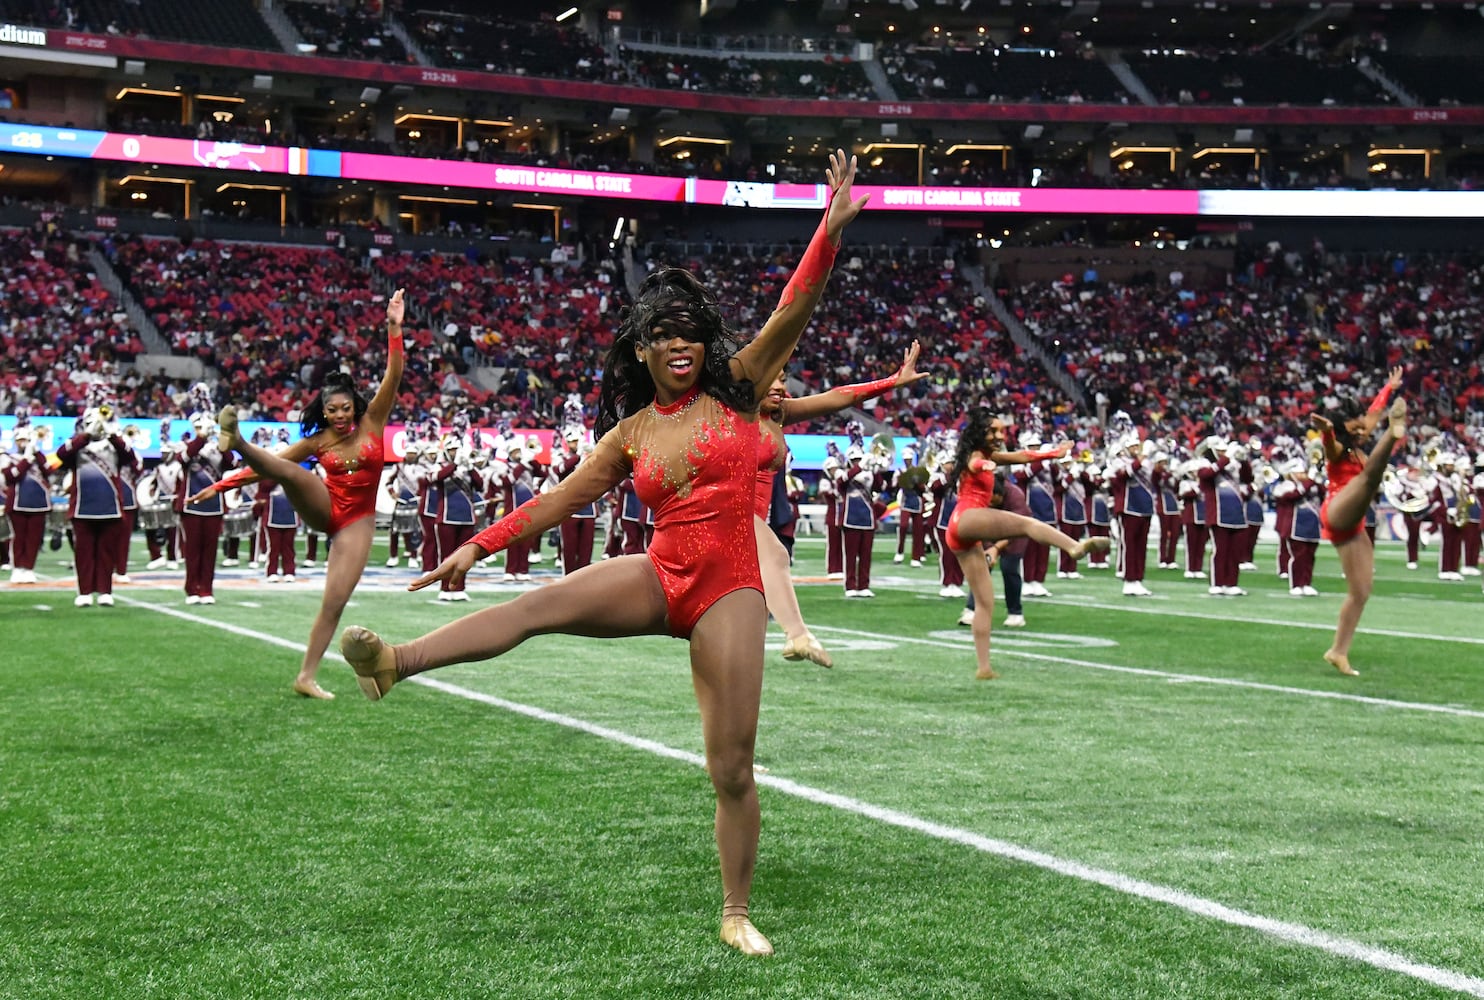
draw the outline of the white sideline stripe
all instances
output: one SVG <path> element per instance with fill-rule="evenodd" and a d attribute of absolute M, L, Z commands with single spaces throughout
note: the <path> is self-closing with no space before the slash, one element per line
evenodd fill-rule
<path fill-rule="evenodd" d="M 1245 617 L 1169 609 L 1144 605 L 1102 603 L 1068 598 L 1058 599 L 1035 598 L 1033 603 L 1041 603 L 1143 614 L 1211 620 L 1232 623 L 1256 624 L 1316 630 L 1334 631 L 1334 623 L 1316 623 Z M 1357 634 L 1479 645 L 1484 645 L 1484 637 L 1450 636 L 1375 628 L 1357 628 Z"/>
<path fill-rule="evenodd" d="M 1109 888 L 1129 895 L 1176 907 L 1196 916 L 1255 930 L 1291 944 L 1298 944 L 1473 996 L 1484 997 L 1484 979 L 1420 963 L 1394 952 L 1330 934 L 1299 924 L 1264 917 L 1183 892 L 945 825 L 767 774 L 756 774 L 756 783 L 798 798 L 987 853 Z M 422 676 L 414 676 L 408 682 L 574 730 L 675 761 L 704 767 L 704 756 L 565 715 L 511 701 Z M 302 652 L 304 644 L 147 602 L 122 598 L 124 603 Z"/>
<path fill-rule="evenodd" d="M 1176 681 L 1243 688 L 1316 698 L 1354 702 L 1389 708 L 1404 709 L 1473 718 L 1484 718 L 1484 711 L 1453 706 L 1402 701 L 1333 691 L 1322 691 L 1235 679 L 1186 674 L 1153 669 L 1124 666 L 1052 655 L 1026 652 L 1019 649 L 1003 648 L 995 652 L 997 656 L 1023 658 Z M 959 650 L 968 650 L 968 645 L 939 640 L 906 636 L 897 636 L 832 626 L 814 625 L 810 629 L 819 632 L 832 632 L 864 638 L 919 644 Z"/>

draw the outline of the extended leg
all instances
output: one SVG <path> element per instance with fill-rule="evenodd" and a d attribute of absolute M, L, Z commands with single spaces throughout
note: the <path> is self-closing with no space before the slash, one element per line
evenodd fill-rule
<path fill-rule="evenodd" d="M 357 673 L 363 692 L 376 701 L 396 682 L 411 675 L 456 663 L 476 662 L 500 656 L 535 635 L 557 633 L 602 638 L 666 633 L 667 602 L 649 557 L 641 555 L 616 558 L 593 564 L 551 584 L 525 593 L 514 600 L 479 610 L 403 645 L 389 647 L 371 630 L 352 625 L 342 633 L 340 649 Z M 624 595 L 622 602 L 614 599 L 615 593 Z"/>
<path fill-rule="evenodd" d="M 329 532 L 331 501 L 325 485 L 316 475 L 297 464 L 259 447 L 237 434 L 237 415 L 234 407 L 226 406 L 217 419 L 221 430 L 222 451 L 235 450 L 253 471 L 264 477 L 273 479 L 281 483 L 292 505 L 309 527 L 321 532 Z"/>

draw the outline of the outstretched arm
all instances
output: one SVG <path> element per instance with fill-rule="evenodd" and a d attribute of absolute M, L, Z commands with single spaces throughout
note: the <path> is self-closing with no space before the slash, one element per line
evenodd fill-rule
<path fill-rule="evenodd" d="M 869 196 L 854 200 L 850 196 L 856 169 L 856 158 L 838 150 L 831 154 L 827 177 L 831 192 L 825 216 L 794 273 L 786 286 L 776 309 L 755 339 L 732 357 L 730 364 L 735 378 L 753 381 L 755 403 L 762 400 L 792 353 L 822 293 L 845 227 L 859 214 Z"/>
<path fill-rule="evenodd" d="M 596 500 L 630 474 L 632 469 L 619 438 L 620 428 L 615 428 L 601 439 L 592 454 L 585 458 L 569 476 L 548 492 L 538 494 L 492 525 L 477 534 L 448 557 L 436 568 L 413 581 L 407 589 L 416 591 L 446 579 L 456 583 L 467 574 L 477 561 L 506 548 L 514 542 L 536 537 L 558 525 L 578 509 Z"/>
<path fill-rule="evenodd" d="M 891 376 L 870 382 L 832 388 L 826 392 L 784 400 L 780 424 L 785 426 L 827 415 L 928 377 L 929 373 L 916 371 L 915 365 L 920 351 L 920 344 L 915 340 L 905 353 L 901 367 Z"/>
<path fill-rule="evenodd" d="M 990 458 L 996 465 L 1017 464 L 1025 464 L 1038 461 L 1057 459 L 1069 454 L 1073 446 L 1071 442 L 1065 442 L 1053 449 L 1035 451 L 1023 450 L 1012 452 L 996 452 L 991 454 Z"/>
<path fill-rule="evenodd" d="M 366 418 L 380 428 L 384 428 L 390 415 L 402 377 L 405 362 L 402 325 L 405 313 L 404 289 L 396 289 L 387 304 L 388 346 L 387 367 L 376 393 L 367 408 Z"/>

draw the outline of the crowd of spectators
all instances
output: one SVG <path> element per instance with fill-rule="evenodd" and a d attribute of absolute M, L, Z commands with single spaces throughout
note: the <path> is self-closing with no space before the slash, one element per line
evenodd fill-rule
<path fill-rule="evenodd" d="M 1204 433 L 1213 405 L 1224 404 L 1243 427 L 1261 428 L 1264 439 L 1280 433 L 1301 438 L 1311 410 L 1332 405 L 1339 395 L 1377 385 L 1391 366 L 1405 365 L 1414 425 L 1454 430 L 1463 425 L 1484 427 L 1484 344 L 1484 268 L 1476 261 L 1447 257 L 1412 260 L 1400 255 L 1352 257 L 1328 253 L 1319 245 L 1302 252 L 1273 244 L 1250 256 L 1227 283 L 1212 287 L 1186 287 L 1182 281 L 1106 282 L 1091 276 L 1025 284 L 1004 291 L 1013 313 L 1108 410 L 1127 409 L 1150 427 L 1165 426 L 1189 442 Z"/>
<path fill-rule="evenodd" d="M 86 256 L 86 245 L 43 222 L 30 231 L 6 231 L 0 239 L 0 299 L 5 302 L 0 330 L 0 412 L 10 412 L 18 398 L 29 399 L 48 412 L 66 412 L 84 398 L 88 386 L 97 380 L 115 381 L 120 363 L 131 361 L 146 348 L 119 301 L 102 286 Z"/>
<path fill-rule="evenodd" d="M 713 56 L 684 55 L 649 51 L 632 51 L 625 54 L 624 62 L 628 80 L 640 86 L 672 90 L 711 92 L 761 97 L 838 100 L 876 100 L 880 97 L 859 65 L 850 59 L 831 56 L 805 60 L 768 59 L 736 54 Z"/>
<path fill-rule="evenodd" d="M 920 435 L 957 424 L 966 408 L 981 404 L 1019 415 L 1038 404 L 1050 430 L 1088 441 L 1091 416 L 1061 394 L 1038 362 L 1018 349 L 984 296 L 995 293 L 1058 366 L 1109 412 L 1126 408 L 1143 427 L 1193 441 L 1206 434 L 1213 405 L 1226 405 L 1240 426 L 1267 439 L 1281 432 L 1301 437 L 1309 413 L 1349 391 L 1371 388 L 1391 365 L 1405 365 L 1414 426 L 1453 430 L 1484 427 L 1484 265 L 1471 257 L 1350 256 L 1273 244 L 1241 259 L 1226 279 L 1189 285 L 1178 272 L 1120 284 L 1089 273 L 980 292 L 947 251 L 842 259 L 788 372 L 805 392 L 888 374 L 914 339 L 933 378 L 874 402 L 868 412 L 901 433 Z M 405 286 L 409 299 L 408 364 L 395 418 L 409 421 L 471 408 L 477 419 L 554 427 L 570 395 L 593 413 L 604 360 L 625 298 L 625 276 L 612 261 L 397 254 L 361 257 L 310 248 L 125 240 L 104 250 L 174 350 L 198 358 L 220 373 L 219 400 L 236 400 L 250 416 L 294 421 L 326 371 L 339 366 L 371 386 L 384 366 L 384 295 Z M 8 240 L 0 257 L 3 292 L 15 306 L 4 330 L 3 403 L 30 402 L 48 412 L 73 413 L 93 378 L 116 380 L 124 407 L 155 416 L 177 415 L 184 386 L 147 371 L 121 372 L 117 364 L 143 349 L 118 303 L 98 286 L 75 239 L 41 233 Z M 658 249 L 640 268 L 677 264 L 694 269 L 725 303 L 727 319 L 745 340 L 767 320 L 798 256 L 797 246 L 716 245 Z M 790 429 L 840 433 L 851 413 Z"/>

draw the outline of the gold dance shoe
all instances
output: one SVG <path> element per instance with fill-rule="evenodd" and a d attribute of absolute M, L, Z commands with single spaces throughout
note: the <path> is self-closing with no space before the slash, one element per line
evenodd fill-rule
<path fill-rule="evenodd" d="M 1075 552 L 1071 554 L 1074 560 L 1079 560 L 1091 553 L 1103 553 L 1109 551 L 1111 544 L 1111 539 L 1106 536 L 1097 536 L 1095 537 L 1088 537 L 1079 542 Z"/>
<path fill-rule="evenodd" d="M 764 956 L 773 954 L 773 947 L 766 937 L 761 934 L 746 916 L 723 917 L 720 934 L 721 941 L 746 955 Z"/>
<path fill-rule="evenodd" d="M 786 660 L 793 661 L 808 660 L 826 668 L 832 668 L 832 659 L 816 638 L 806 633 L 805 637 L 790 638 L 786 641 L 782 651 L 782 657 Z"/>
<path fill-rule="evenodd" d="M 1392 404 L 1388 413 L 1389 430 L 1394 438 L 1399 439 L 1404 438 L 1406 434 L 1407 408 L 1406 399 L 1398 398 Z"/>
<path fill-rule="evenodd" d="M 984 670 L 976 670 L 976 680 L 990 680 L 997 679 L 1000 675 L 991 667 Z"/>
<path fill-rule="evenodd" d="M 228 404 L 221 409 L 217 417 L 218 431 L 217 442 L 218 450 L 224 455 L 230 453 L 235 446 L 237 438 L 238 418 L 235 406 Z"/>
<path fill-rule="evenodd" d="M 1326 651 L 1323 657 L 1325 661 L 1334 666 L 1339 673 L 1346 676 L 1359 676 L 1359 672 L 1352 668 L 1348 660 L 1348 657 L 1337 654 L 1332 651 Z"/>
<path fill-rule="evenodd" d="M 359 626 L 350 626 L 343 631 L 340 642 L 341 654 L 356 672 L 358 684 L 367 698 L 373 701 L 379 700 L 398 680 L 394 651 L 373 631 Z"/>
<path fill-rule="evenodd" d="M 303 681 L 296 679 L 292 686 L 294 692 L 303 697 L 322 700 L 334 700 L 335 695 L 323 689 L 314 681 Z"/>

